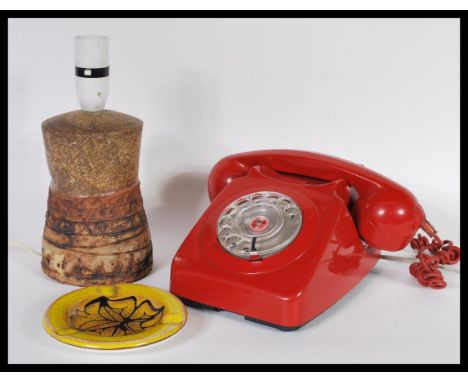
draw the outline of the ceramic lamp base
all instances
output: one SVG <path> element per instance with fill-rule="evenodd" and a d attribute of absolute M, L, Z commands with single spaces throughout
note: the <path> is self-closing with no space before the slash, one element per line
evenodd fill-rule
<path fill-rule="evenodd" d="M 105 285 L 135 281 L 150 273 L 152 266 L 152 245 L 139 185 L 121 191 L 99 196 L 82 197 L 65 194 L 49 190 L 48 207 L 43 239 L 42 258 L 42 269 L 50 277 L 62 283 L 84 286 L 93 285 Z"/>

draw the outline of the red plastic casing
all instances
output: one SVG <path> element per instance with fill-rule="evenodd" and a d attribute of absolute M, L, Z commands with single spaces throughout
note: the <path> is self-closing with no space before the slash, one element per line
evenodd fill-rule
<path fill-rule="evenodd" d="M 299 327 L 314 318 L 344 296 L 370 272 L 379 259 L 379 250 L 362 246 L 360 224 L 369 238 L 388 250 L 396 250 L 407 243 L 418 228 L 424 213 L 414 197 L 407 190 L 388 179 L 359 165 L 318 154 L 283 150 L 271 150 L 240 154 L 224 158 L 213 169 L 209 178 L 209 191 L 212 202 L 180 247 L 172 262 L 170 291 L 185 299 L 284 327 Z M 226 206 L 241 196 L 258 191 L 272 191 L 288 195 L 300 206 L 302 214 L 302 226 L 296 238 L 281 252 L 258 261 L 250 261 L 236 257 L 226 252 L 217 241 L 216 228 L 218 218 Z M 358 196 L 351 213 L 348 207 L 351 197 L 350 185 L 357 191 Z M 374 230 L 386 228 L 394 237 Z"/>

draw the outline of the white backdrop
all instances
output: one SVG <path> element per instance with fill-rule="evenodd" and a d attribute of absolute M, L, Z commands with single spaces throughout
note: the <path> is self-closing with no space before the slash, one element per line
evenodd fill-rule
<path fill-rule="evenodd" d="M 145 121 L 140 162 L 140 179 L 154 245 L 154 271 L 140 282 L 168 290 L 170 262 L 178 247 L 208 204 L 206 181 L 211 166 L 224 155 L 256 149 L 283 148 L 321 152 L 364 164 L 409 188 L 421 202 L 430 221 L 438 228 L 441 236 L 459 242 L 460 162 L 459 87 L 459 21 L 455 19 L 13 19 L 9 21 L 9 239 L 19 241 L 40 250 L 50 176 L 47 167 L 40 126 L 43 119 L 79 108 L 74 89 L 73 36 L 80 34 L 104 34 L 110 36 L 111 88 L 107 108 L 131 114 Z M 407 363 L 459 363 L 459 274 L 444 272 L 449 287 L 438 292 L 420 287 L 408 273 L 407 264 L 380 261 L 370 275 L 349 294 L 315 320 L 297 332 L 285 333 L 249 322 L 228 312 L 216 313 L 189 309 L 189 321 L 179 336 L 157 345 L 128 352 L 105 353 L 69 347 L 49 338 L 40 326 L 43 312 L 55 298 L 76 288 L 51 281 L 40 271 L 40 257 L 11 246 L 9 253 L 9 362 L 184 363 L 206 362 Z"/>

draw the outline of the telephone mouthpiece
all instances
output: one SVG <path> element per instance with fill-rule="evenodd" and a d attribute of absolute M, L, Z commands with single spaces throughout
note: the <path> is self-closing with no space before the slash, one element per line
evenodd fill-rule
<path fill-rule="evenodd" d="M 105 36 L 94 36 L 89 35 L 85 36 L 74 36 L 75 63 L 75 80 L 77 95 L 82 110 L 90 112 L 95 112 L 103 110 L 108 97 L 109 87 L 109 38 Z"/>

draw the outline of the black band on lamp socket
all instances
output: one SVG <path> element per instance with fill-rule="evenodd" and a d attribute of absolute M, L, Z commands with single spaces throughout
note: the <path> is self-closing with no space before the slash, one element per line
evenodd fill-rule
<path fill-rule="evenodd" d="M 109 66 L 101 68 L 89 68 L 75 67 L 75 74 L 77 77 L 90 78 L 97 78 L 108 77 L 109 75 Z"/>

